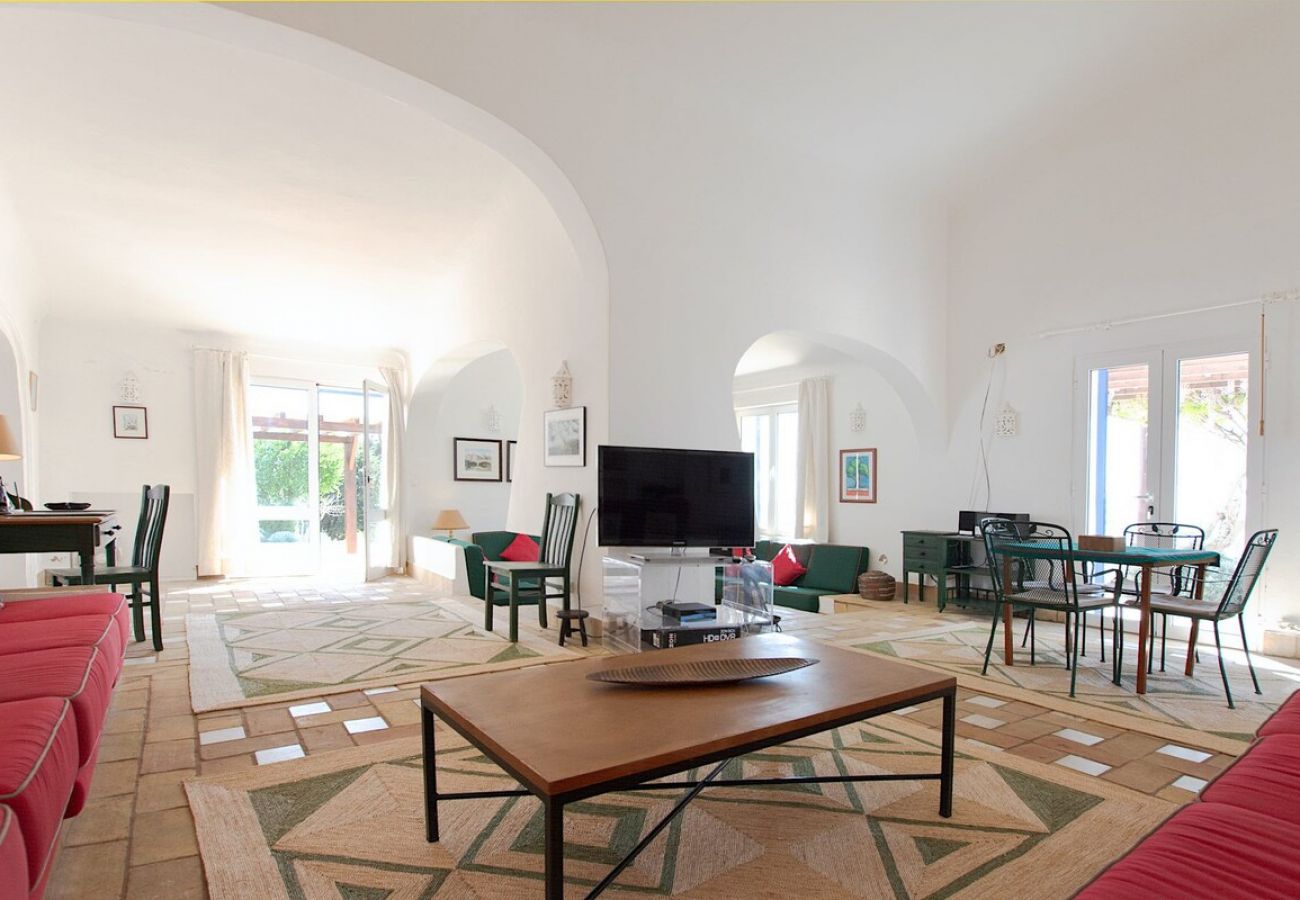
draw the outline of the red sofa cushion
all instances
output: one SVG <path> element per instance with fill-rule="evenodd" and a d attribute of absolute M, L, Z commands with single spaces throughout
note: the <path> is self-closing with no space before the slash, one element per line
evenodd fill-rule
<path fill-rule="evenodd" d="M 1300 734 L 1300 691 L 1296 691 L 1258 730 L 1257 735 L 1261 737 L 1277 734 Z"/>
<path fill-rule="evenodd" d="M 79 752 L 79 765 L 83 766 L 91 760 L 103 728 L 118 667 L 116 661 L 104 655 L 96 647 L 61 647 L 18 654 L 0 655 L 0 702 L 46 697 L 65 698 L 71 703 L 76 722 Z"/>
<path fill-rule="evenodd" d="M 1260 739 L 1239 759 L 1200 793 L 1203 802 L 1225 804 L 1255 811 L 1300 827 L 1300 735 L 1278 734 Z"/>
<path fill-rule="evenodd" d="M 0 609 L 0 624 L 10 622 L 27 622 L 86 615 L 109 615 L 115 617 L 120 635 L 120 643 L 125 648 L 129 642 L 129 606 L 126 596 L 114 593 L 77 593 L 6 602 Z"/>
<path fill-rule="evenodd" d="M 1300 827 L 1248 810 L 1220 803 L 1193 803 L 1178 812 L 1134 849 L 1076 895 L 1087 900 L 1131 900 L 1136 897 L 1203 898 L 1210 900 L 1294 900 L 1296 884 L 1300 884 Z"/>
<path fill-rule="evenodd" d="M 530 536 L 522 533 L 517 535 L 514 539 L 501 553 L 501 559 L 505 561 L 528 562 L 537 562 L 540 557 L 540 547 Z"/>
<path fill-rule="evenodd" d="M 53 855 L 77 771 L 77 738 L 72 710 L 66 701 L 52 697 L 0 703 L 0 721 L 5 725 L 0 731 L 0 802 L 13 810 L 22 834 L 26 851 L 29 889 L 42 881 Z"/>
<path fill-rule="evenodd" d="M 774 586 L 790 586 L 807 572 L 806 568 L 799 562 L 791 545 L 787 544 L 780 549 L 772 560 Z"/>
<path fill-rule="evenodd" d="M 27 867 L 27 856 L 21 832 L 14 814 L 7 806 L 0 806 L 0 900 L 28 900 L 30 883 Z"/>
<path fill-rule="evenodd" d="M 123 647 L 115 621 L 112 617 L 100 614 L 67 617 L 51 620 L 38 620 L 0 623 L 0 656 L 61 647 L 98 647 L 114 660 L 124 657 Z"/>

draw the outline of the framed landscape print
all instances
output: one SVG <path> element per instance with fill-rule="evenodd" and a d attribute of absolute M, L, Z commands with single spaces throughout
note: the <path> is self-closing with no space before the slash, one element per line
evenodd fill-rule
<path fill-rule="evenodd" d="M 839 467 L 840 489 L 839 502 L 854 503 L 875 503 L 877 498 L 877 452 L 875 448 L 841 450 Z"/>
<path fill-rule="evenodd" d="M 549 467 L 582 467 L 586 465 L 586 410 L 584 406 L 550 410 L 544 413 L 544 464 Z"/>
<path fill-rule="evenodd" d="M 511 440 L 506 442 L 506 469 L 505 480 L 512 483 L 514 479 L 514 472 L 515 460 L 517 453 L 517 441 Z"/>
<path fill-rule="evenodd" d="M 114 437 L 122 439 L 148 439 L 147 408 L 142 406 L 113 406 Z"/>
<path fill-rule="evenodd" d="M 474 439 L 456 437 L 454 441 L 454 480 L 459 481 L 483 481 L 498 482 L 502 481 L 502 441 L 494 439 Z"/>

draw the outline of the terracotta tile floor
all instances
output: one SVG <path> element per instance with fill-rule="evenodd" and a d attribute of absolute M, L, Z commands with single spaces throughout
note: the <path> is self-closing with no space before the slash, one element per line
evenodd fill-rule
<path fill-rule="evenodd" d="M 85 812 L 67 824 L 47 895 L 52 900 L 117 897 L 182 899 L 207 897 L 193 823 L 180 782 L 189 777 L 253 767 L 261 759 L 292 758 L 419 734 L 418 685 L 405 684 L 370 692 L 357 692 L 194 715 L 190 710 L 184 620 L 186 612 L 255 608 L 265 603 L 293 605 L 320 601 L 331 592 L 319 586 L 286 580 L 245 586 L 172 587 L 164 611 L 165 650 L 155 653 L 147 642 L 133 645 L 109 715 L 99 761 Z M 1209 780 L 1231 760 L 1226 754 L 1208 752 L 1196 761 L 1161 751 L 1169 742 L 1021 702 L 961 691 L 957 733 L 1005 752 L 1053 764 L 1081 760 L 1106 780 L 1177 802 L 1189 801 L 1195 794 L 1173 784 L 1181 778 Z M 941 708 L 935 703 L 915 708 L 908 717 L 938 727 Z M 329 710 L 294 717 L 288 708 L 324 702 Z M 814 617 L 813 628 L 790 628 L 805 633 L 831 627 L 835 619 Z M 361 599 L 364 587 L 348 587 L 338 592 L 347 599 Z M 349 730 L 347 723 L 371 719 L 367 730 Z M 520 627 L 541 630 L 523 616 Z M 595 641 L 592 652 L 605 653 Z"/>

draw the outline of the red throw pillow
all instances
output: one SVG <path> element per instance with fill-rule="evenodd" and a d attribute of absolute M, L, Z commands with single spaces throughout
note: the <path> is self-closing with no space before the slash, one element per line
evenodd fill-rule
<path fill-rule="evenodd" d="M 539 545 L 530 536 L 521 533 L 517 535 L 513 541 L 501 552 L 501 559 L 506 561 L 529 562 L 539 561 L 540 551 Z"/>
<path fill-rule="evenodd" d="M 772 561 L 773 569 L 773 578 L 775 586 L 788 586 L 792 584 L 806 573 L 808 569 L 800 564 L 791 545 L 787 544 L 776 554 Z"/>

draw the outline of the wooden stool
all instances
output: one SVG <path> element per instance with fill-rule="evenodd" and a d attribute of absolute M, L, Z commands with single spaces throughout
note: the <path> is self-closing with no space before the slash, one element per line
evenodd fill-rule
<path fill-rule="evenodd" d="M 578 632 L 580 636 L 582 646 L 586 647 L 588 643 L 588 638 L 585 621 L 590 614 L 587 610 L 577 609 L 579 610 L 560 610 L 555 613 L 556 618 L 560 620 L 559 646 L 564 646 L 566 637 L 571 636 L 574 630 L 572 623 L 576 620 L 578 624 Z"/>

